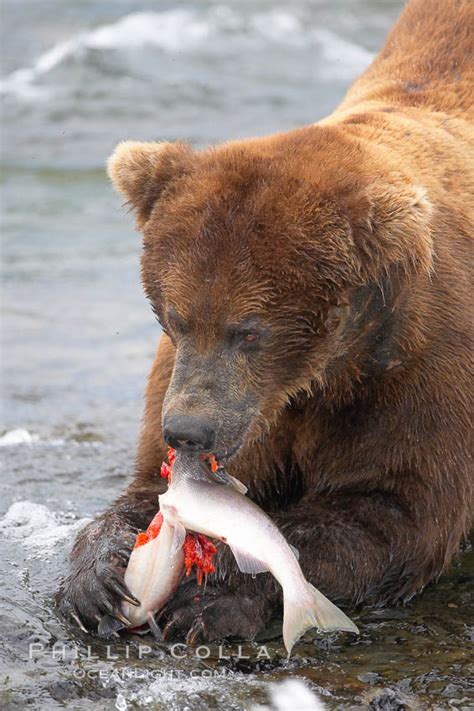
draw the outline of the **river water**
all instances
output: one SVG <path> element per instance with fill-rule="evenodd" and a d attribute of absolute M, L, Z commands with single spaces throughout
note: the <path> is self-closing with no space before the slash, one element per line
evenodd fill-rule
<path fill-rule="evenodd" d="M 119 139 L 186 139 L 197 147 L 230 138 L 288 129 L 324 117 L 342 96 L 349 82 L 367 65 L 402 6 L 398 0 L 301 0 L 282 2 L 235 0 L 186 3 L 121 0 L 3 0 L 2 9 L 2 235 L 2 392 L 0 517 L 0 707 L 51 709 L 247 709 L 267 702 L 270 683 L 299 677 L 330 708 L 399 708 L 468 709 L 474 704 L 472 687 L 473 555 L 469 547 L 440 583 L 403 608 L 355 611 L 353 616 L 362 631 L 360 639 L 308 634 L 288 663 L 280 642 L 270 630 L 260 643 L 196 649 L 159 648 L 148 638 L 129 637 L 110 647 L 66 624 L 54 611 L 51 598 L 67 565 L 67 555 L 76 532 L 122 490 L 131 476 L 145 381 L 160 331 L 143 297 L 139 281 L 139 237 L 104 176 L 104 162 Z"/>

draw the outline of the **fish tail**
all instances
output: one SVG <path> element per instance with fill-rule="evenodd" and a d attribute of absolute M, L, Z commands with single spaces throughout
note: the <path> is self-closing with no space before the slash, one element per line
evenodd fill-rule
<path fill-rule="evenodd" d="M 314 627 L 326 631 L 336 630 L 347 631 L 357 634 L 359 633 L 357 626 L 335 605 L 311 584 L 307 583 L 306 594 L 298 600 L 284 598 L 283 640 L 289 656 L 296 641 L 308 630 Z"/>

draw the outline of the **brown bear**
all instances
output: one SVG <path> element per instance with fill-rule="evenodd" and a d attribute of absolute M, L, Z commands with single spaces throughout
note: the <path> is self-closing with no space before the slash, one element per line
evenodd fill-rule
<path fill-rule="evenodd" d="M 249 489 L 249 496 L 265 509 L 300 553 L 300 562 L 307 578 L 338 604 L 381 604 L 407 600 L 445 570 L 471 523 L 473 495 L 469 448 L 470 422 L 471 244 L 474 228 L 474 3 L 470 0 L 411 0 L 381 51 L 333 114 L 317 124 L 263 138 L 235 141 L 197 152 L 182 143 L 121 143 L 108 162 L 113 184 L 132 206 L 144 238 L 142 269 L 144 290 L 164 329 L 148 383 L 144 420 L 133 481 L 112 507 L 80 533 L 72 553 L 70 574 L 59 594 L 61 607 L 82 625 L 94 627 L 104 612 L 119 614 L 120 599 L 128 596 L 122 576 L 135 530 L 146 527 L 157 508 L 157 496 L 167 486 L 158 473 L 169 444 L 192 452 L 213 452 Z M 165 611 L 165 636 L 210 640 L 229 636 L 254 637 L 280 609 L 280 592 L 270 575 L 241 575 L 225 551 L 204 594 L 191 581 L 181 585 Z"/>

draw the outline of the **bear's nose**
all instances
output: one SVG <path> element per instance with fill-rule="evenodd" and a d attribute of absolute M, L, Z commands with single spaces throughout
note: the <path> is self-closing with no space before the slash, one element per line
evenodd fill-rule
<path fill-rule="evenodd" d="M 216 435 L 213 427 L 203 420 L 194 417 L 178 415 L 170 415 L 164 418 L 163 427 L 163 435 L 167 444 L 176 449 L 192 452 L 212 452 L 215 444 Z"/>

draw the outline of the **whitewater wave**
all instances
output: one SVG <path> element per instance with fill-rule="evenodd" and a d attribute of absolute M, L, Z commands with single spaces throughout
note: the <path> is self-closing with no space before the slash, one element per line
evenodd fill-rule
<path fill-rule="evenodd" d="M 0 447 L 16 447 L 22 445 L 33 446 L 46 446 L 58 447 L 66 445 L 69 447 L 101 447 L 104 443 L 98 434 L 92 433 L 85 433 L 80 430 L 70 434 L 68 438 L 56 437 L 50 437 L 42 438 L 36 433 L 23 428 L 16 428 L 6 431 L 0 438 Z"/>
<path fill-rule="evenodd" d="M 23 428 L 15 428 L 17 429 L 10 430 L 4 433 L 0 438 L 0 447 L 6 447 L 24 445 L 42 445 L 61 446 L 67 442 L 61 438 L 53 438 L 41 440 L 38 434 L 35 433 Z"/>
<path fill-rule="evenodd" d="M 295 14 L 285 9 L 275 9 L 245 17 L 224 6 L 204 10 L 184 8 L 158 12 L 136 12 L 128 14 L 114 23 L 101 26 L 88 32 L 82 32 L 56 45 L 38 57 L 32 66 L 18 69 L 0 81 L 0 92 L 26 98 L 34 98 L 46 95 L 45 88 L 38 85 L 39 81 L 53 70 L 68 61 L 84 59 L 90 51 L 133 50 L 149 47 L 171 54 L 201 51 L 205 53 L 218 53 L 232 46 L 243 51 L 269 43 L 291 47 L 313 47 L 330 63 L 334 63 L 336 72 L 355 74 L 365 68 L 374 56 L 370 52 L 326 29 L 309 27 Z"/>
<path fill-rule="evenodd" d="M 185 675 L 181 678 L 177 676 L 168 678 L 165 674 L 150 684 L 142 685 L 136 690 L 124 691 L 118 694 L 114 707 L 120 711 L 125 711 L 130 708 L 143 707 L 154 707 L 158 704 L 160 708 L 166 708 L 170 711 L 177 711 L 187 707 L 187 700 L 191 699 L 194 703 L 208 694 L 212 697 L 216 695 L 216 679 L 219 684 L 219 676 L 189 676 Z M 234 677 L 225 676 L 218 694 L 217 704 L 220 708 L 236 708 L 232 702 L 242 688 L 242 678 L 239 674 Z M 251 693 L 251 688 L 262 689 L 265 685 L 253 675 L 245 674 L 245 682 L 247 693 Z"/>
<path fill-rule="evenodd" d="M 78 531 L 90 522 L 90 518 L 77 519 L 70 514 L 53 512 L 44 505 L 26 501 L 19 501 L 12 504 L 6 513 L 0 520 L 0 531 L 6 539 L 20 541 L 27 549 L 31 549 L 39 558 L 46 559 L 51 554 L 57 545 L 65 541 L 73 540 Z"/>
<path fill-rule="evenodd" d="M 119 711 L 126 711 L 132 706 L 140 706 L 149 707 L 158 703 L 173 711 L 185 707 L 187 699 L 201 698 L 207 692 L 216 693 L 216 677 L 195 676 L 182 678 L 175 677 L 169 679 L 165 675 L 149 685 L 142 686 L 138 691 L 130 689 L 118 693 L 115 702 L 115 708 Z M 287 709 L 297 709 L 301 711 L 325 711 L 326 707 L 319 698 L 303 681 L 295 679 L 270 684 L 263 682 L 253 675 L 245 674 L 245 682 L 247 693 L 251 693 L 252 688 L 260 690 L 265 689 L 270 698 L 270 706 L 252 704 L 249 711 L 287 711 Z M 241 689 L 242 679 L 238 674 L 234 679 L 229 676 L 225 677 L 225 682 L 222 686 L 219 693 L 219 702 L 224 707 L 226 702 L 235 698 L 235 692 Z"/>
<path fill-rule="evenodd" d="M 289 709 L 297 709 L 300 711 L 325 711 L 326 707 L 312 690 L 311 691 L 301 679 L 288 679 L 278 683 L 269 685 L 269 693 L 271 701 L 271 706 L 253 705 L 249 711 L 286 711 Z"/>
<path fill-rule="evenodd" d="M 35 443 L 39 441 L 39 437 L 37 434 L 29 432 L 29 431 L 23 428 L 15 428 L 17 429 L 10 430 L 3 434 L 0 438 L 0 446 L 11 446 L 25 444 L 31 444 Z"/>

